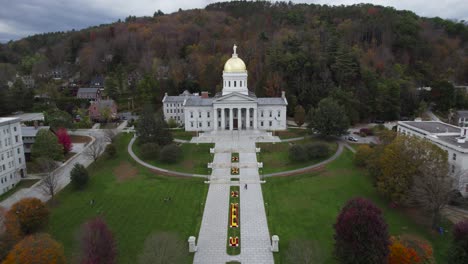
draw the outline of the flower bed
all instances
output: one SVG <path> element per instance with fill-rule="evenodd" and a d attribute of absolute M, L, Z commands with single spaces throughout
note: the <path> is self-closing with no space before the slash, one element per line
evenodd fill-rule
<path fill-rule="evenodd" d="M 228 223 L 227 246 L 227 255 L 236 255 L 240 254 L 240 209 L 239 204 L 240 200 L 239 196 L 240 194 L 239 190 L 239 186 L 230 186 L 229 206 L 229 218 Z"/>
<path fill-rule="evenodd" d="M 231 162 L 239 162 L 239 154 L 237 153 L 232 153 L 231 156 Z"/>
<path fill-rule="evenodd" d="M 231 167 L 231 175 L 239 175 L 239 168 L 237 167 Z"/>

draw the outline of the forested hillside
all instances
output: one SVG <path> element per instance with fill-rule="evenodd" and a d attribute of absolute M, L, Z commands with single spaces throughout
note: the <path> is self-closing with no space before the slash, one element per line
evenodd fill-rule
<path fill-rule="evenodd" d="M 50 71 L 63 68 L 70 77 L 79 73 L 81 83 L 85 84 L 96 75 L 106 76 L 106 93 L 119 101 L 133 95 L 138 103 L 150 102 L 158 103 L 165 92 L 176 95 L 186 89 L 193 91 L 208 90 L 212 95 L 221 89 L 222 67 L 231 54 L 233 43 L 237 44 L 240 57 L 246 62 L 249 73 L 249 88 L 259 96 L 277 96 L 285 89 L 289 103 L 289 115 L 298 103 L 306 108 L 315 107 L 322 98 L 331 96 L 344 105 L 350 118 L 354 121 L 369 119 L 391 119 L 413 116 L 420 107 L 421 100 L 435 103 L 440 111 L 468 106 L 468 100 L 462 91 L 454 88 L 452 84 L 468 84 L 468 27 L 464 24 L 436 18 L 422 18 L 411 12 L 367 4 L 335 7 L 303 4 L 237 1 L 211 4 L 204 9 L 181 11 L 166 15 L 159 11 L 152 17 L 129 17 L 124 21 L 77 31 L 36 35 L 0 46 L 0 80 L 4 111 L 20 110 L 17 103 L 5 110 L 8 100 L 15 99 L 15 86 L 8 88 L 6 82 L 14 80 L 14 74 L 34 76 L 37 86 L 35 93 L 49 91 L 60 84 L 50 81 Z M 432 91 L 421 94 L 416 88 L 431 85 Z"/>

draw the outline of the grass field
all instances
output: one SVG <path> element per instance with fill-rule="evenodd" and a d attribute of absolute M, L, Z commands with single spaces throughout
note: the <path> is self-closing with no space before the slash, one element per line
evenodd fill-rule
<path fill-rule="evenodd" d="M 274 133 L 275 135 L 280 137 L 280 139 L 285 139 L 294 138 L 303 137 L 308 135 L 308 130 L 304 129 L 294 128 L 289 127 L 287 130 L 283 131 L 278 131 Z"/>
<path fill-rule="evenodd" d="M 333 241 L 333 225 L 339 212 L 347 200 L 360 196 L 372 200 L 383 212 L 391 234 L 395 235 L 407 233 L 417 235 L 432 242 L 437 263 L 446 263 L 444 256 L 450 235 L 442 236 L 432 232 L 418 221 L 399 210 L 389 208 L 387 203 L 379 196 L 368 177 L 354 167 L 352 163 L 353 154 L 347 149 L 338 159 L 328 165 L 326 170 L 306 175 L 290 177 L 271 178 L 262 186 L 266 207 L 267 217 L 269 224 L 270 235 L 277 234 L 280 239 L 280 252 L 275 254 L 275 264 L 288 263 L 286 254 L 290 240 L 308 240 L 314 242 L 319 247 L 315 250 L 321 258 L 322 263 L 337 263 L 332 259 Z"/>
<path fill-rule="evenodd" d="M 157 176 L 145 168 L 139 166 L 131 159 L 126 150 L 132 135 L 121 135 L 117 141 L 118 156 L 111 160 L 105 159 L 99 160 L 89 168 L 91 177 L 89 185 L 84 191 L 75 191 L 68 187 L 57 195 L 55 205 L 51 211 L 51 218 L 48 230 L 64 247 L 70 263 L 78 248 L 77 236 L 81 225 L 86 221 L 97 216 L 102 216 L 108 224 L 113 232 L 117 241 L 119 263 L 135 263 L 138 255 L 143 248 L 144 240 L 154 232 L 166 231 L 175 233 L 184 243 L 190 235 L 197 235 L 201 221 L 208 186 L 200 179 L 176 178 Z M 187 264 L 193 256 L 187 252 Z M 94 204 L 90 205 L 90 200 L 94 200 Z"/>
<path fill-rule="evenodd" d="M 212 161 L 213 157 L 210 153 L 210 148 L 214 148 L 214 144 L 208 143 L 193 144 L 189 143 L 181 144 L 180 145 L 182 152 L 182 156 L 177 162 L 172 164 L 164 163 L 158 160 L 154 159 L 143 159 L 140 154 L 140 144 L 139 146 L 136 141 L 133 146 L 133 150 L 138 157 L 148 163 L 158 167 L 179 172 L 192 173 L 206 175 L 210 174 L 211 170 L 207 168 L 207 164 Z"/>
<path fill-rule="evenodd" d="M 171 131 L 173 138 L 177 139 L 186 140 L 191 140 L 192 138 L 193 137 L 197 135 L 196 132 L 192 131 L 186 131 L 183 129 L 172 129 Z"/>
<path fill-rule="evenodd" d="M 258 160 L 264 164 L 263 173 L 266 174 L 278 172 L 291 170 L 301 168 L 315 164 L 326 159 L 331 156 L 336 152 L 337 148 L 337 144 L 332 141 L 323 141 L 316 138 L 308 138 L 303 140 L 291 142 L 275 143 L 257 143 L 257 147 L 259 147 L 262 149 L 258 155 Z M 318 141 L 326 142 L 329 146 L 330 152 L 328 157 L 321 159 L 310 160 L 305 162 L 294 162 L 290 161 L 289 156 L 289 147 L 293 144 L 305 144 L 311 142 L 320 142 Z"/>

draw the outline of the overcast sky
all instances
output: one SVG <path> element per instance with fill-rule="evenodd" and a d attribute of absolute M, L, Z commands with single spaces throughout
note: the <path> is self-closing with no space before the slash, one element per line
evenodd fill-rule
<path fill-rule="evenodd" d="M 184 9 L 203 8 L 209 3 L 221 1 L 205 0 L 79 0 L 0 0 L 0 42 L 5 42 L 11 39 L 18 39 L 32 34 L 55 31 L 64 31 L 74 29 L 81 29 L 90 26 L 113 22 L 119 19 L 123 19 L 129 15 L 144 16 L 151 16 L 158 8 L 167 14 L 176 11 L 180 8 Z M 468 0 L 367 0 L 375 4 L 410 10 L 422 16 L 433 17 L 437 16 L 450 19 L 468 20 Z M 292 0 L 297 3 L 313 3 L 335 5 L 348 5 L 362 2 L 364 1 L 346 0 Z"/>

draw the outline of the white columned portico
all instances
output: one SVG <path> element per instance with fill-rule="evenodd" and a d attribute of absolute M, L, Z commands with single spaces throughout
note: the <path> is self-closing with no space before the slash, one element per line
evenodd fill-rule
<path fill-rule="evenodd" d="M 218 128 L 218 108 L 215 108 L 214 111 L 214 130 L 217 130 Z"/>
<path fill-rule="evenodd" d="M 232 132 L 233 128 L 233 108 L 229 108 L 229 124 L 230 124 L 229 128 Z"/>
<path fill-rule="evenodd" d="M 248 130 L 250 127 L 250 108 L 246 108 L 246 129 Z"/>
<path fill-rule="evenodd" d="M 257 108 L 252 109 L 254 110 L 254 114 L 253 115 L 254 121 L 253 123 L 254 129 L 257 129 Z"/>
<path fill-rule="evenodd" d="M 225 130 L 226 126 L 225 125 L 225 117 L 226 113 L 225 108 L 221 108 L 221 130 Z"/>

